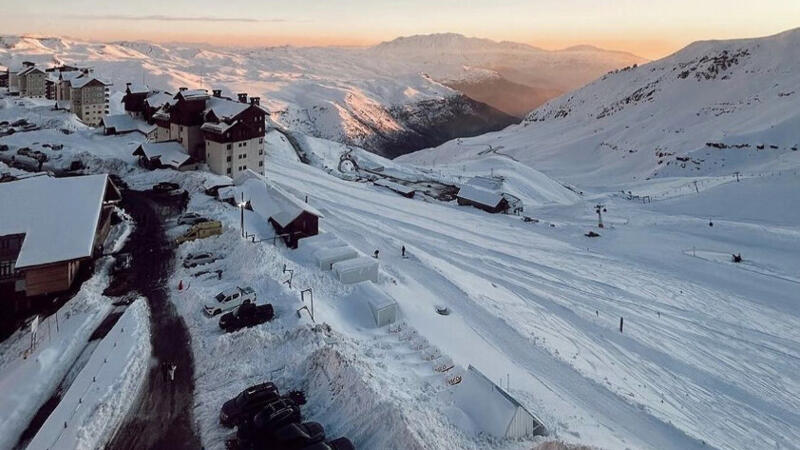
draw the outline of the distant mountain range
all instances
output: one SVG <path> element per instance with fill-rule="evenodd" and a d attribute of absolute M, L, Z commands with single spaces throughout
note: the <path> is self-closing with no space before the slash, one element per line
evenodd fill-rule
<path fill-rule="evenodd" d="M 455 140 L 438 147 L 404 156 L 399 160 L 423 164 L 463 162 L 502 155 L 561 179 L 590 186 L 615 183 L 652 177 L 732 174 L 737 171 L 772 172 L 800 165 L 800 28 L 765 38 L 696 42 L 668 57 L 651 63 L 614 70 L 582 88 L 552 100 L 528 114 L 522 123 L 498 132 L 472 138 Z"/>
<path fill-rule="evenodd" d="M 93 43 L 55 37 L 0 37 L 0 65 L 28 59 L 49 63 L 90 64 L 115 83 L 114 90 L 123 91 L 126 81 L 144 82 L 155 88 L 176 90 L 179 86 L 221 88 L 227 93 L 244 92 L 262 97 L 262 103 L 269 108 L 276 123 L 291 130 L 362 147 L 389 157 L 440 144 L 450 139 L 498 130 L 520 121 L 526 113 L 543 102 L 612 70 L 643 61 L 634 55 L 597 49 L 589 46 L 556 51 L 546 51 L 524 44 L 469 38 L 453 33 L 400 38 L 367 48 L 312 47 L 226 48 L 196 45 L 135 42 Z"/>

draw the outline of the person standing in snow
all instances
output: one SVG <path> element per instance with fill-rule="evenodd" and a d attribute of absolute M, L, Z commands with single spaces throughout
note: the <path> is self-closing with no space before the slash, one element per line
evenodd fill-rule
<path fill-rule="evenodd" d="M 403 245 L 401 249 L 402 257 L 405 258 L 406 249 L 404 245 Z"/>
<path fill-rule="evenodd" d="M 379 255 L 379 250 L 375 249 L 377 250 L 375 250 L 373 255 L 375 259 L 378 259 Z"/>

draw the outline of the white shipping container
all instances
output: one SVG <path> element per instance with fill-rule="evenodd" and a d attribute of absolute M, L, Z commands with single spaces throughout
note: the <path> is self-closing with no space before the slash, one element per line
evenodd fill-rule
<path fill-rule="evenodd" d="M 345 245 L 343 246 L 328 248 L 324 248 L 317 250 L 314 254 L 314 259 L 322 270 L 331 270 L 333 265 L 338 262 L 356 258 L 358 257 L 357 251 L 351 247 Z"/>
<path fill-rule="evenodd" d="M 376 289 L 373 295 L 370 295 L 367 300 L 373 316 L 378 327 L 382 327 L 390 324 L 396 321 L 398 310 L 398 306 L 397 302 L 386 294 Z"/>
<path fill-rule="evenodd" d="M 352 284 L 364 281 L 378 282 L 378 272 L 379 266 L 377 261 L 371 257 L 360 257 L 335 263 L 332 268 L 341 282 L 345 284 Z"/>

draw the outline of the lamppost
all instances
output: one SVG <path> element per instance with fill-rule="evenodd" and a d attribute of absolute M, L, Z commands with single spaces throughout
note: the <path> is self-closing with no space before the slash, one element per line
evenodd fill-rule
<path fill-rule="evenodd" d="M 244 194 L 242 191 L 241 196 L 241 200 L 239 204 L 238 205 L 240 208 L 240 224 L 241 234 L 243 238 L 245 237 L 244 222 L 244 209 L 246 205 L 246 203 L 244 200 Z"/>

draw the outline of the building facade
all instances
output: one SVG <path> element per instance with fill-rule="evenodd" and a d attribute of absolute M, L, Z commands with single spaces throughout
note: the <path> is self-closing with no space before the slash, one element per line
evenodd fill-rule
<path fill-rule="evenodd" d="M 85 123 L 92 126 L 99 126 L 103 117 L 109 113 L 109 89 L 110 83 L 102 81 L 90 75 L 86 75 L 71 80 L 70 85 L 70 99 L 71 111 L 80 119 Z"/>
<path fill-rule="evenodd" d="M 171 103 L 165 105 L 151 116 L 157 126 L 156 135 L 156 142 L 173 140 L 178 142 L 195 161 L 206 162 L 212 172 L 233 177 L 250 169 L 260 174 L 264 174 L 264 145 L 266 110 L 260 106 L 260 100 L 257 96 L 248 100 L 247 94 L 238 94 L 238 101 L 222 96 L 220 90 L 214 90 L 211 96 L 204 90 L 189 90 L 182 87 Z"/>
<path fill-rule="evenodd" d="M 46 73 L 42 70 L 34 66 L 32 66 L 18 73 L 18 79 L 19 95 L 23 97 L 40 98 L 46 98 L 46 82 L 45 84 Z"/>

